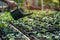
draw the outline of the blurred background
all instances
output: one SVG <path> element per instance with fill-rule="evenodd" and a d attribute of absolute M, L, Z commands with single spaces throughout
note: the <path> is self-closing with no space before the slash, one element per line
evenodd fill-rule
<path fill-rule="evenodd" d="M 39 10 L 43 9 L 41 8 L 46 9 L 55 9 L 53 8 L 57 7 L 55 8 L 60 7 L 60 0 L 13 0 L 16 1 L 21 8 L 25 9 L 29 9 L 34 10 L 34 9 Z M 0 2 L 0 6 L 6 6 L 8 5 L 2 2 Z"/>

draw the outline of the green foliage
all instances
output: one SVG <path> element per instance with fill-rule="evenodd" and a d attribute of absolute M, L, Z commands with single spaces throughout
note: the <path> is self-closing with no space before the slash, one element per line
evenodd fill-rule
<path fill-rule="evenodd" d="M 52 34 L 53 34 L 53 32 L 55 33 L 50 27 L 52 27 L 54 29 L 53 27 L 57 27 L 59 29 L 60 28 L 60 12 L 57 12 L 57 11 L 51 11 L 51 10 L 49 10 L 47 11 L 47 10 L 41 11 L 40 9 L 38 12 L 37 10 L 26 10 L 27 13 L 29 13 L 29 12 L 31 13 L 32 11 L 33 15 L 27 16 L 27 17 L 21 18 L 19 20 L 16 21 L 11 16 L 9 12 L 5 12 L 6 13 L 0 14 L 0 27 L 4 27 L 4 31 L 7 35 L 6 36 L 10 38 L 12 38 L 12 34 L 14 34 L 16 31 L 12 31 L 12 34 L 9 33 L 11 31 L 12 28 L 11 29 L 9 27 L 7 27 L 8 26 L 8 23 L 10 21 L 13 22 L 16 25 L 16 24 L 22 25 L 22 27 L 24 27 L 24 29 L 28 30 L 29 31 L 33 30 L 33 32 L 31 33 L 36 34 L 37 33 L 37 35 L 41 37 L 41 35 L 43 35 L 42 37 L 45 37 L 48 38 L 50 40 L 52 39 Z M 56 32 L 56 35 L 59 35 L 59 31 L 57 31 L 57 29 L 56 30 L 57 32 Z M 53 31 L 52 33 L 49 30 Z M 49 32 L 46 32 L 46 31 L 49 31 Z M 45 34 L 42 33 L 45 33 Z M 42 28 L 42 27 L 44 27 Z M 6 28 L 8 28 L 6 29 Z M 39 35 L 39 34 L 41 34 Z M 49 35 L 49 34 L 51 34 Z M 44 35 L 46 35 L 44 36 Z M 47 36 L 49 36 L 47 37 Z M 36 31 L 35 30 L 36 30 Z M 35 32 L 34 31 L 35 31 Z M 13 37 L 14 37 L 14 36 Z M 48 37 L 49 37 L 49 38 Z"/>

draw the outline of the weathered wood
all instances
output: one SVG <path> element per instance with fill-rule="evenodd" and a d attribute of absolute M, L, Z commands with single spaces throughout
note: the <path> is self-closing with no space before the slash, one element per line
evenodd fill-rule
<path fill-rule="evenodd" d="M 30 33 L 26 32 L 26 31 L 23 27 L 17 26 L 10 22 L 9 21 L 9 26 L 13 28 L 17 31 L 21 33 L 23 33 L 26 38 L 26 40 L 33 40 L 38 39 L 39 40 L 36 36 L 38 35 L 34 34 L 30 35 Z M 23 31 L 23 29 L 24 29 L 24 30 Z"/>
<path fill-rule="evenodd" d="M 0 10 L 5 9 L 7 9 L 7 6 L 2 6 L 4 7 L 0 6 Z"/>
<path fill-rule="evenodd" d="M 25 33 L 23 31 L 19 29 L 17 29 L 15 25 L 9 22 L 9 26 L 13 28 L 20 33 Z M 28 38 L 25 34 L 24 35 L 26 38 L 26 40 L 30 40 L 29 36 Z"/>

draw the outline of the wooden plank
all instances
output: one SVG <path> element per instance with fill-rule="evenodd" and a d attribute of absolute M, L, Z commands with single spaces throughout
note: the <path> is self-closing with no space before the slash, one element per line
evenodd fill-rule
<path fill-rule="evenodd" d="M 21 30 L 17 29 L 14 25 L 9 22 L 9 26 L 13 28 L 20 33 L 22 33 Z M 26 40 L 30 40 L 29 36 L 28 38 L 25 34 L 23 34 L 26 38 Z"/>
<path fill-rule="evenodd" d="M 34 39 L 40 40 L 36 37 L 37 35 L 35 34 L 29 35 L 29 33 L 27 33 L 23 27 L 17 26 L 10 22 L 9 23 L 10 27 L 14 28 L 15 30 L 23 34 L 24 34 L 24 35 L 26 38 L 26 40 L 36 40 Z M 23 29 L 24 29 L 24 30 L 23 31 Z M 36 36 L 35 36 L 35 35 L 36 35 Z"/>
<path fill-rule="evenodd" d="M 0 10 L 3 9 L 7 9 L 8 6 L 2 6 L 4 7 L 0 6 Z"/>

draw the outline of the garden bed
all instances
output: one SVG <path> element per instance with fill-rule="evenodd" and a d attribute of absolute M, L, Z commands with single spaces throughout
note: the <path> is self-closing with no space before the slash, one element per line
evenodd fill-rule
<path fill-rule="evenodd" d="M 51 10 L 43 10 L 45 11 L 39 10 L 28 10 L 26 11 L 27 13 L 30 12 L 31 13 L 32 11 L 33 15 L 22 18 L 20 18 L 20 19 L 16 21 L 11 17 L 9 12 L 5 12 L 5 14 L 1 14 L 0 19 L 1 19 L 0 22 L 0 27 L 5 27 L 3 28 L 4 30 L 6 26 L 7 30 L 7 31 L 1 30 L 7 34 L 5 35 L 9 34 L 9 32 L 13 29 L 11 29 L 7 26 L 9 21 L 11 21 L 15 26 L 19 27 L 18 30 L 20 27 L 20 30 L 24 31 L 21 33 L 26 34 L 31 37 L 32 36 L 35 38 L 33 39 L 32 40 L 36 39 L 35 40 L 39 39 L 38 40 L 42 39 L 41 40 L 45 39 L 48 40 L 60 40 L 60 12 Z M 13 35 L 15 36 L 13 32 L 15 31 L 12 31 Z M 8 27 L 10 30 L 8 31 Z M 9 20 L 9 18 L 10 18 L 10 19 Z"/>

